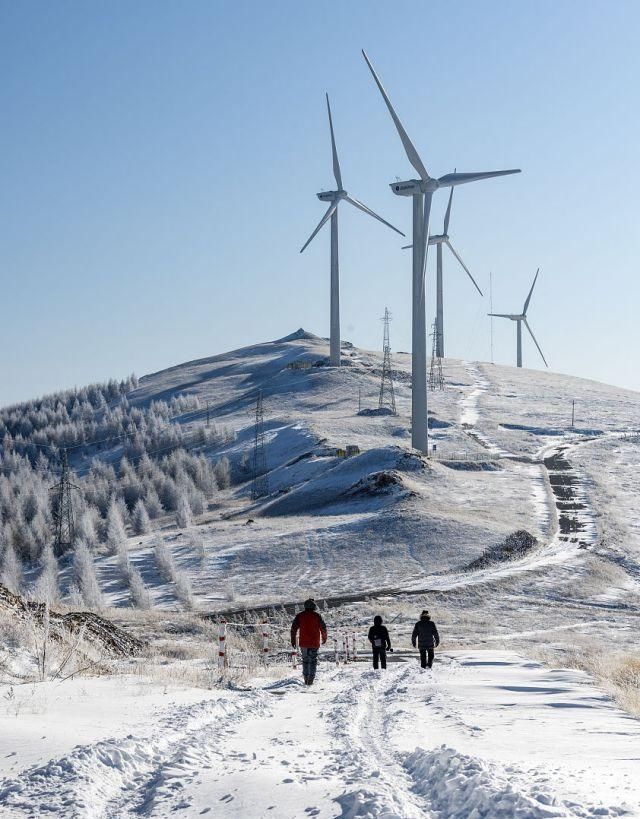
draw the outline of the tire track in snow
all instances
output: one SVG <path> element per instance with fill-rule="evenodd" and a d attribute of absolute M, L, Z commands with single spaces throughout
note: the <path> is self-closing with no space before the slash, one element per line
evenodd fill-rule
<path fill-rule="evenodd" d="M 358 787 L 341 795 L 337 800 L 342 810 L 341 817 L 376 817 L 380 819 L 422 819 L 429 814 L 425 802 L 413 789 L 413 780 L 397 755 L 393 753 L 388 738 L 386 704 L 388 696 L 409 673 L 408 667 L 397 669 L 392 667 L 385 672 L 366 671 L 361 674 L 359 686 L 350 685 L 336 696 L 330 714 L 334 735 L 341 748 L 336 767 L 328 766 L 327 773 L 346 777 L 346 785 L 358 783 Z M 368 781 L 375 782 L 375 790 L 360 784 Z"/>

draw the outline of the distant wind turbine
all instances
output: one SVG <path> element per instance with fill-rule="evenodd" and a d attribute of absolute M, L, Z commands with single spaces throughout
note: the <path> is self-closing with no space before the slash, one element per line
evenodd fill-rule
<path fill-rule="evenodd" d="M 338 233 L 338 214 L 337 209 L 341 200 L 345 200 L 355 207 L 373 217 L 401 235 L 406 235 L 383 219 L 360 201 L 350 196 L 343 188 L 341 173 L 336 146 L 328 94 L 326 98 L 332 145 L 333 165 L 333 170 L 338 190 L 318 193 L 317 196 L 321 201 L 330 202 L 330 206 L 309 238 L 300 251 L 301 254 L 315 237 L 327 221 L 331 220 L 330 293 L 330 363 L 334 366 L 340 366 L 340 331 L 339 286 Z"/>
<path fill-rule="evenodd" d="M 452 245 L 448 233 L 454 189 L 452 185 L 444 222 L 443 233 L 439 235 L 431 235 L 428 242 L 429 246 L 435 245 L 437 250 L 436 265 L 437 274 L 436 281 L 436 355 L 440 358 L 444 357 L 444 333 L 443 310 L 443 245 L 446 245 L 462 267 L 481 296 L 483 293 L 467 267 Z M 402 249 L 410 249 L 412 245 L 406 245 Z"/>
<path fill-rule="evenodd" d="M 390 187 L 396 195 L 413 197 L 412 286 L 413 292 L 412 323 L 412 446 L 424 453 L 428 453 L 426 353 L 425 278 L 430 212 L 433 193 L 441 187 L 449 187 L 484 179 L 511 174 L 520 173 L 519 169 L 497 171 L 448 174 L 439 178 L 430 177 L 421 159 L 397 115 L 383 86 L 366 54 L 363 49 L 363 55 L 390 113 L 403 145 L 408 159 L 419 175 L 419 179 L 391 183 Z"/>
<path fill-rule="evenodd" d="M 522 368 L 522 323 L 524 323 L 534 342 L 547 368 L 548 364 L 536 339 L 530 326 L 527 321 L 527 311 L 538 276 L 539 272 L 539 267 L 535 275 L 532 286 L 526 299 L 521 314 L 508 314 L 490 313 L 487 315 L 509 319 L 517 323 L 517 367 Z"/>

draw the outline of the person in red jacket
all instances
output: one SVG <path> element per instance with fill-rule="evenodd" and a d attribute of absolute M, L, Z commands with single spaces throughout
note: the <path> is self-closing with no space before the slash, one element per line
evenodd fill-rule
<path fill-rule="evenodd" d="M 301 651 L 304 683 L 309 686 L 313 684 L 316 672 L 318 652 L 321 642 L 325 645 L 327 638 L 327 631 L 325 622 L 318 612 L 315 601 L 311 598 L 304 601 L 304 610 L 295 615 L 291 628 L 291 646 L 296 648 L 296 639 L 299 631 L 298 643 Z"/>

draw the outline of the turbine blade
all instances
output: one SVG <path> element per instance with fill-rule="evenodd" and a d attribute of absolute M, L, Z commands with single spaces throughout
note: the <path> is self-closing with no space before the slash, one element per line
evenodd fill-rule
<path fill-rule="evenodd" d="M 483 296 L 483 293 L 475 280 L 467 267 L 457 252 L 449 241 L 445 240 L 446 244 L 452 253 L 458 261 L 469 277 L 481 296 Z"/>
<path fill-rule="evenodd" d="M 307 241 L 301 249 L 299 253 L 302 253 L 315 237 L 324 225 L 331 217 L 337 208 L 339 200 L 332 203 Z"/>
<path fill-rule="evenodd" d="M 526 314 L 530 301 L 536 282 L 539 272 L 539 268 L 538 268 L 535 275 L 531 289 L 524 304 L 523 311 L 523 315 L 527 316 Z"/>
<path fill-rule="evenodd" d="M 467 183 L 490 178 L 513 174 L 522 172 L 520 169 L 512 169 L 510 170 L 482 172 L 458 173 L 454 173 L 448 174 L 438 179 L 439 187 L 455 186 Z"/>
<path fill-rule="evenodd" d="M 452 201 L 454 189 L 454 186 L 451 186 L 450 196 L 449 199 L 448 204 L 445 215 L 444 224 L 443 234 L 446 235 L 448 234 L 448 229 L 450 220 Z"/>
<path fill-rule="evenodd" d="M 548 364 L 536 339 L 525 317 L 524 319 L 524 323 L 528 330 L 544 362 L 546 367 L 548 367 Z"/>
<path fill-rule="evenodd" d="M 400 248 L 404 250 L 407 249 L 412 249 L 413 245 L 411 243 L 410 245 L 403 246 Z"/>
<path fill-rule="evenodd" d="M 336 146 L 331 112 L 328 94 L 326 94 L 326 98 L 331 135 L 333 162 L 333 171 L 339 191 L 343 189 L 341 173 Z"/>
<path fill-rule="evenodd" d="M 398 132 L 408 158 L 410 162 L 420 176 L 422 180 L 426 181 L 430 179 L 429 175 L 422 161 L 396 113 L 386 92 L 365 51 L 361 51 L 385 102 Z"/>
<path fill-rule="evenodd" d="M 510 314 L 487 313 L 488 316 L 498 317 L 502 317 L 508 319 L 515 320 L 519 317 L 517 317 L 511 314 Z"/>
<path fill-rule="evenodd" d="M 357 199 L 356 199 L 348 195 L 343 198 L 355 207 L 366 213 L 384 224 L 402 236 L 406 236 L 404 233 L 385 220 Z"/>

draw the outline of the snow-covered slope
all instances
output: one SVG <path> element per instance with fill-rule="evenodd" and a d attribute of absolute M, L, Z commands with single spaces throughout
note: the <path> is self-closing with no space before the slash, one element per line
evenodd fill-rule
<path fill-rule="evenodd" d="M 194 553 L 193 534 L 166 527 L 162 530 L 179 566 L 190 573 L 199 605 L 207 610 L 229 604 L 295 600 L 310 592 L 325 596 L 385 588 L 443 588 L 442 572 L 458 573 L 518 529 L 530 532 L 540 544 L 529 560 L 539 570 L 548 563 L 573 565 L 579 572 L 586 551 L 610 549 L 612 554 L 640 555 L 637 526 L 631 521 L 605 525 L 600 504 L 603 490 L 613 494 L 639 496 L 633 473 L 613 475 L 615 459 L 624 442 L 630 459 L 638 444 L 620 438 L 640 427 L 640 402 L 636 393 L 557 374 L 451 360 L 445 360 L 446 390 L 429 393 L 432 452 L 428 460 L 410 452 L 410 358 L 401 352 L 393 357 L 398 416 L 358 413 L 378 406 L 381 355 L 344 345 L 341 369 L 326 367 L 327 342 L 301 330 L 282 339 L 178 366 L 144 377 L 129 398 L 134 405 L 177 395 L 197 395 L 202 408 L 176 419 L 196 436 L 207 420 L 230 433 L 225 444 L 202 448 L 212 457 L 229 457 L 235 485 L 219 493 L 194 530 L 204 545 L 204 555 Z M 263 392 L 270 496 L 253 503 L 250 498 L 250 470 L 254 433 L 253 413 L 258 389 Z M 158 577 L 151 554 L 156 535 L 131 540 L 131 556 L 160 605 L 179 606 L 169 587 Z M 119 579 L 113 557 L 101 561 L 102 580 L 114 604 L 128 604 L 126 589 Z M 571 472 L 554 472 L 554 459 L 562 451 Z M 345 460 L 334 453 L 350 445 L 359 447 L 360 454 Z M 572 497 L 560 498 L 557 484 L 569 477 Z M 621 589 L 636 582 L 632 571 L 619 578 Z M 600 469 L 610 453 L 612 475 Z M 569 429 L 573 400 L 576 408 L 575 429 Z"/>

